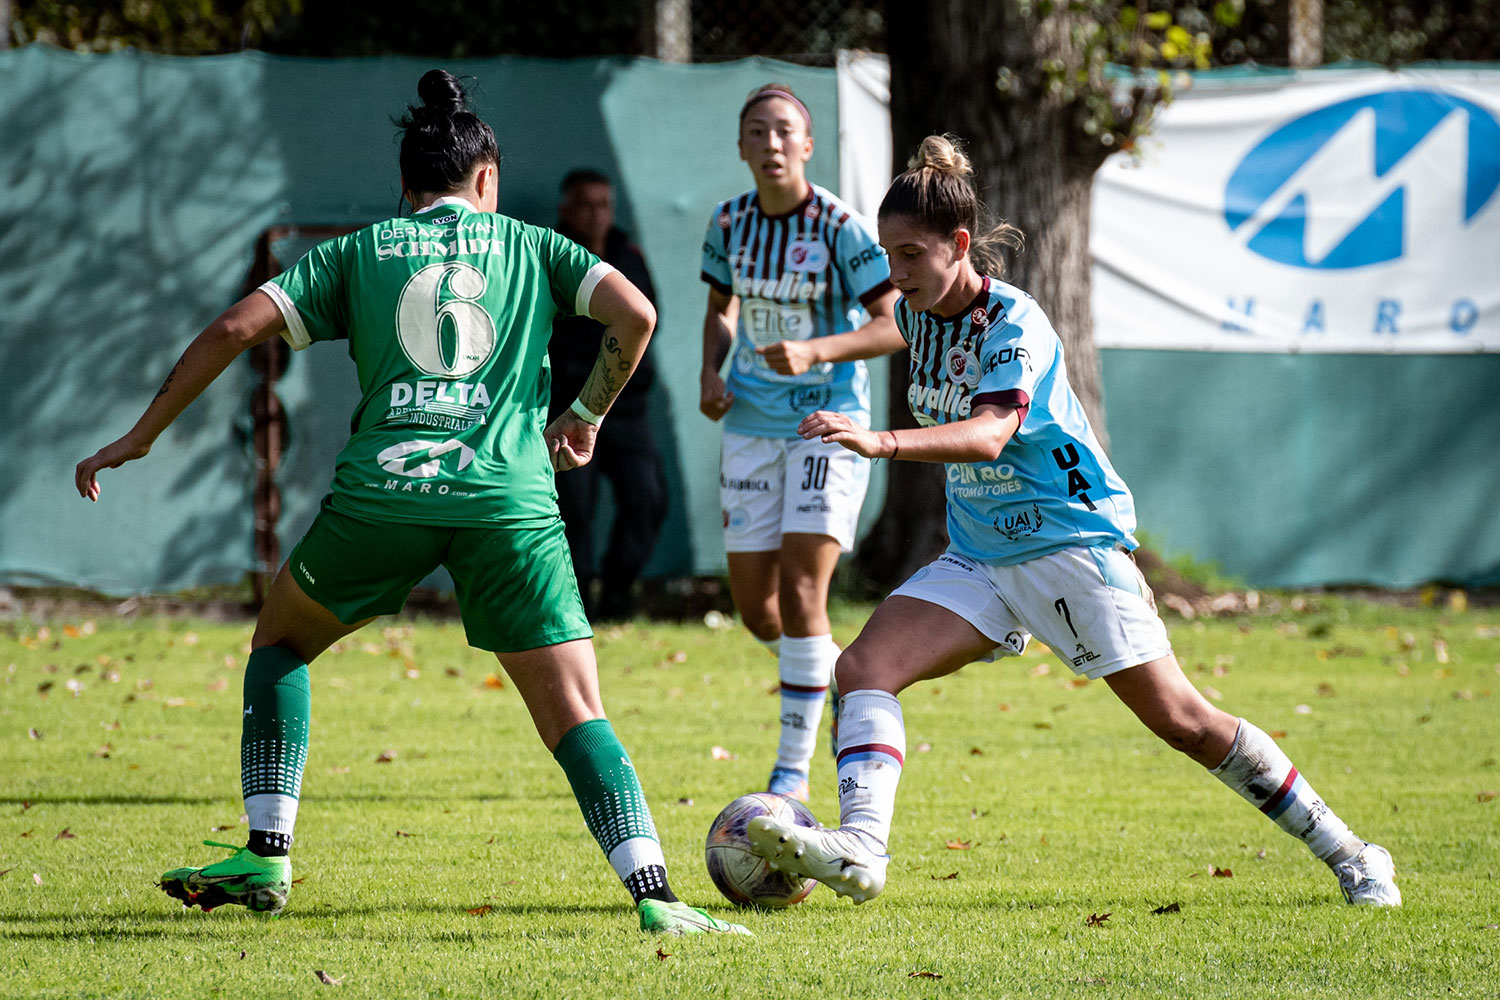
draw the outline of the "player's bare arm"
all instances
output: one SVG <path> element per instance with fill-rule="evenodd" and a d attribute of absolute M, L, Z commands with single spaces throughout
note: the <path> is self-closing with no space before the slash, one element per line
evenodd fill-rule
<path fill-rule="evenodd" d="M 655 309 L 642 293 L 619 272 L 611 272 L 602 279 L 594 290 L 589 303 L 589 316 L 605 325 L 595 365 L 579 396 L 578 405 L 600 420 L 606 414 L 644 355 L 656 320 Z M 566 410 L 547 427 L 544 434 L 555 471 L 586 465 L 592 456 L 598 423 L 573 410 Z"/>
<path fill-rule="evenodd" d="M 245 297 L 218 317 L 193 340 L 166 378 L 149 406 L 130 431 L 77 464 L 74 483 L 82 497 L 96 502 L 101 494 L 96 474 L 103 468 L 117 468 L 126 462 L 145 457 L 158 437 L 228 366 L 242 352 L 277 335 L 285 326 L 281 313 L 267 294 L 257 291 Z"/>
<path fill-rule="evenodd" d="M 800 375 L 818 363 L 866 360 L 890 354 L 905 348 L 906 344 L 895 323 L 894 310 L 900 293 L 894 287 L 865 305 L 871 317 L 868 323 L 851 332 L 799 341 L 782 341 L 756 349 L 774 371 L 784 375 Z"/>
<path fill-rule="evenodd" d="M 732 344 L 736 319 L 735 298 L 732 294 L 710 287 L 703 329 L 703 364 L 700 376 L 700 410 L 712 420 L 720 420 L 733 404 L 734 398 L 719 373 Z"/>
<path fill-rule="evenodd" d="M 836 443 L 865 457 L 948 463 L 994 462 L 1020 425 L 1021 420 L 1018 409 L 990 404 L 981 404 L 965 419 L 937 426 L 875 431 L 864 427 L 842 413 L 818 411 L 808 416 L 799 424 L 798 433 L 805 439 L 816 437 L 827 443 Z"/>

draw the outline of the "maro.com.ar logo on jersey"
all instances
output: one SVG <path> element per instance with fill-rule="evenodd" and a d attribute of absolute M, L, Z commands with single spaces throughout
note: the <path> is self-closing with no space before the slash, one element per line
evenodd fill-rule
<path fill-rule="evenodd" d="M 1258 256 L 1291 267 L 1330 270 L 1353 269 L 1397 260 L 1405 256 L 1439 252 L 1476 221 L 1500 186 L 1500 123 L 1488 109 L 1452 94 L 1434 90 L 1402 89 L 1374 93 L 1331 104 L 1286 122 L 1252 148 L 1232 172 L 1225 189 L 1224 219 L 1239 242 Z"/>

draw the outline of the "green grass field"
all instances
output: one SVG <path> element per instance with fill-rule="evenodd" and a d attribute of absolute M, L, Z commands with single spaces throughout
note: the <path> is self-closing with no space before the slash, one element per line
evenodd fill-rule
<path fill-rule="evenodd" d="M 221 857 L 200 839 L 244 843 L 238 787 L 239 682 L 251 627 L 182 620 L 114 619 L 0 622 L 0 995 L 19 997 L 359 996 L 364 997 L 1095 997 L 1500 997 L 1500 610 L 1410 609 L 1310 596 L 1304 609 L 1173 625 L 1174 644 L 1191 678 L 1222 706 L 1275 733 L 1301 771 L 1357 832 L 1392 849 L 1407 905 L 1393 912 L 1345 907 L 1332 875 L 1298 844 L 1192 764 L 1155 743 L 1098 682 L 1076 686 L 1057 661 L 1034 654 L 921 685 L 904 696 L 909 745 L 885 895 L 858 909 L 824 888 L 791 912 L 739 914 L 756 938 L 659 940 L 640 934 L 625 894 L 587 833 L 561 773 L 537 740 L 517 695 L 453 623 L 403 620 L 357 634 L 313 665 L 315 722 L 293 863 L 299 883 L 282 918 L 183 909 L 152 885 L 164 868 Z M 774 663 L 741 629 L 643 624 L 605 630 L 598 639 L 606 704 L 648 790 L 679 895 L 728 917 L 702 866 L 703 835 L 720 806 L 763 782 L 775 749 Z M 838 819 L 831 760 L 820 750 L 811 806 L 826 823 Z M 835 636 L 850 641 L 870 609 L 838 608 Z"/>

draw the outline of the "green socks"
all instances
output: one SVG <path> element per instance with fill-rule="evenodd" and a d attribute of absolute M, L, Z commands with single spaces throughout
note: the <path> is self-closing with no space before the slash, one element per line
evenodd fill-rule
<path fill-rule="evenodd" d="M 557 745 L 553 755 L 565 772 L 588 827 L 618 875 L 637 902 L 646 897 L 672 902 L 676 899 L 667 884 L 664 858 L 647 803 L 630 759 L 606 718 L 581 723 L 568 731 Z"/>
<path fill-rule="evenodd" d="M 263 647 L 252 652 L 245 671 L 241 750 L 242 788 L 253 850 L 265 855 L 285 854 L 290 846 L 306 758 L 310 715 L 309 669 L 294 652 L 278 647 Z"/>

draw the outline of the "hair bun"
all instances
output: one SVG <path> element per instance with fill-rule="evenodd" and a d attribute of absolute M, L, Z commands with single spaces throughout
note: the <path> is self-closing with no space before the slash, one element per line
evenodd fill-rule
<path fill-rule="evenodd" d="M 467 106 L 467 97 L 465 89 L 456 77 L 444 70 L 434 69 L 427 72 L 420 78 L 417 89 L 425 107 L 449 113 L 465 110 Z"/>
<path fill-rule="evenodd" d="M 925 138 L 908 164 L 909 169 L 928 168 L 959 177 L 970 177 L 973 172 L 969 158 L 962 150 L 956 137 L 949 135 L 932 135 Z"/>

